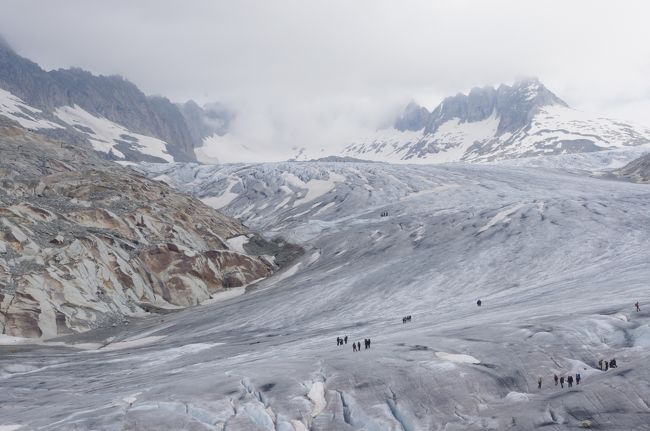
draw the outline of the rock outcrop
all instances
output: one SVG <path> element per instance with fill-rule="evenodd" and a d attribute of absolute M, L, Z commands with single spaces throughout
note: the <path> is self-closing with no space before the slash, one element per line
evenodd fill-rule
<path fill-rule="evenodd" d="M 129 316 L 142 316 L 149 310 L 176 308 L 195 305 L 224 289 L 248 284 L 271 273 L 275 265 L 272 258 L 252 255 L 229 247 L 228 238 L 252 234 L 240 222 L 221 214 L 197 200 L 177 192 L 162 182 L 151 180 L 130 169 L 102 159 L 87 148 L 46 139 L 7 121 L 0 120 L 0 320 L 0 334 L 30 337 L 49 337 L 119 323 Z M 279 252 L 275 243 L 271 249 Z"/>
<path fill-rule="evenodd" d="M 618 170 L 614 171 L 614 174 L 620 177 L 634 182 L 645 183 L 650 183 L 650 153 L 647 153 L 642 156 L 634 160 Z"/>

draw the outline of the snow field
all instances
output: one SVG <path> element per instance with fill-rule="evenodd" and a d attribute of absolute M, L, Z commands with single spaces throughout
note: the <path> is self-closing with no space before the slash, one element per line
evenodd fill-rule
<path fill-rule="evenodd" d="M 19 98 L 5 90 L 0 89 L 0 114 L 18 123 L 23 127 L 29 129 L 47 129 L 62 128 L 62 126 L 47 120 L 40 118 L 43 114 L 41 110 L 30 106 L 26 104 Z"/>
<path fill-rule="evenodd" d="M 77 130 L 85 134 L 95 150 L 105 153 L 111 153 L 120 158 L 125 158 L 125 155 L 116 148 L 120 141 L 125 141 L 134 144 L 139 152 L 160 158 L 169 162 L 173 162 L 173 158 L 166 150 L 166 143 L 160 139 L 131 132 L 122 126 L 105 118 L 97 117 L 89 113 L 80 107 L 76 106 L 64 106 L 56 109 L 55 114 L 59 119 L 66 123 L 76 127 Z"/>

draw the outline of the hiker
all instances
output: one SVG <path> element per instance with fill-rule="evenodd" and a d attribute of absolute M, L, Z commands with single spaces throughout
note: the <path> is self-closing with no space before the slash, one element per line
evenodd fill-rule
<path fill-rule="evenodd" d="M 340 346 L 341 342 L 341 341 L 340 337 L 337 337 L 336 342 L 337 342 L 337 346 Z"/>
<path fill-rule="evenodd" d="M 560 383 L 562 389 L 564 386 L 563 387 L 564 383 L 564 376 L 563 376 L 561 377 L 560 378 Z"/>
<path fill-rule="evenodd" d="M 609 368 L 617 368 L 617 365 L 616 360 L 614 357 L 610 362 L 609 366 L 611 367 Z"/>
<path fill-rule="evenodd" d="M 609 367 L 609 365 L 608 361 L 604 361 L 604 367 L 605 367 L 604 371 L 607 371 Z"/>
<path fill-rule="evenodd" d="M 361 350 L 360 346 L 360 342 L 357 342 L 357 350 L 360 351 Z"/>
<path fill-rule="evenodd" d="M 573 384 L 573 382 L 574 380 L 572 375 L 569 375 L 567 379 L 568 387 L 571 388 Z"/>
<path fill-rule="evenodd" d="M 482 303 L 483 302 L 479 299 L 477 302 L 477 306 L 479 306 L 480 307 Z"/>
<path fill-rule="evenodd" d="M 347 334 L 344 338 L 344 343 L 347 344 L 348 338 Z"/>
<path fill-rule="evenodd" d="M 603 369 L 603 361 L 601 358 L 598 362 L 599 367 L 602 372 Z"/>
<path fill-rule="evenodd" d="M 635 304 L 636 310 L 638 313 L 640 310 L 640 306 L 638 300 Z"/>
<path fill-rule="evenodd" d="M 353 352 L 357 352 L 357 347 L 356 343 L 353 343 Z"/>
<path fill-rule="evenodd" d="M 576 384 L 579 385 L 580 383 L 581 377 L 580 373 L 576 373 L 576 378 L 575 376 Z"/>
<path fill-rule="evenodd" d="M 406 323 L 406 319 L 407 321 L 406 317 L 403 317 L 402 322 L 403 320 L 403 324 Z"/>
<path fill-rule="evenodd" d="M 542 385 L 542 379 L 541 375 L 538 379 L 538 389 L 541 389 Z"/>
<path fill-rule="evenodd" d="M 554 378 L 555 386 L 559 385 L 558 384 L 558 381 L 559 379 L 557 375 L 558 374 L 554 374 Z"/>
<path fill-rule="evenodd" d="M 368 348 L 372 347 L 371 346 L 371 340 L 372 339 L 368 338 Z"/>

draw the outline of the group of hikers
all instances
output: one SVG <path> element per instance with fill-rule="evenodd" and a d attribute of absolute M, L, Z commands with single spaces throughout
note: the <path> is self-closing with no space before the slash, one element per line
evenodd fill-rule
<path fill-rule="evenodd" d="M 380 216 L 383 217 L 387 217 L 388 215 L 388 211 L 384 211 L 383 213 L 382 211 Z"/>
<path fill-rule="evenodd" d="M 353 350 L 354 352 L 361 351 L 361 346 L 359 341 L 358 343 L 357 341 L 356 346 L 354 342 L 353 345 Z M 368 338 L 366 339 L 364 339 L 364 345 L 365 349 L 369 349 L 371 344 L 371 340 Z"/>
<path fill-rule="evenodd" d="M 337 337 L 336 342 L 337 342 L 337 346 L 341 346 L 347 344 L 348 340 L 348 336 L 346 335 L 343 337 Z M 361 345 L 360 341 L 357 341 L 352 343 L 353 349 L 354 352 L 361 351 Z M 371 340 L 370 338 L 366 338 L 365 340 L 364 338 L 364 345 L 365 349 L 369 349 L 371 345 Z"/>
<path fill-rule="evenodd" d="M 403 323 L 410 322 L 412 320 L 412 316 L 410 315 L 406 315 L 408 316 L 403 317 L 402 321 Z"/>
<path fill-rule="evenodd" d="M 555 387 L 559 383 L 562 389 L 563 387 L 564 389 L 565 378 L 564 376 L 558 377 L 556 373 L 554 376 Z M 573 385 L 574 379 L 573 375 L 569 375 L 566 379 L 567 384 L 570 389 Z M 580 373 L 576 373 L 575 376 L 575 381 L 577 385 L 579 385 L 581 380 L 581 376 Z M 538 388 L 541 389 L 542 382 L 542 378 L 540 377 L 539 376 L 538 383 Z"/>
<path fill-rule="evenodd" d="M 598 363 L 600 370 L 605 371 L 606 371 L 610 368 L 617 368 L 616 358 L 614 358 L 610 361 L 603 361 L 601 358 Z"/>
<path fill-rule="evenodd" d="M 555 373 L 553 379 L 554 377 L 555 386 L 559 385 L 564 388 L 565 380 L 569 388 L 573 387 L 574 380 L 576 385 L 580 385 L 581 377 L 580 373 L 576 373 L 575 376 L 570 375 L 565 378 L 564 376 L 557 377 L 559 376 Z M 614 358 L 608 362 L 601 359 L 597 362 L 601 371 L 606 371 L 610 368 L 617 368 L 616 358 Z M 538 377 L 538 389 L 541 389 L 542 385 L 542 377 Z"/>

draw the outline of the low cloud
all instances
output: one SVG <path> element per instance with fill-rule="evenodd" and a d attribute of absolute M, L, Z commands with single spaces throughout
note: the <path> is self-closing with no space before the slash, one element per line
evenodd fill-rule
<path fill-rule="evenodd" d="M 512 82 L 517 76 L 536 76 L 564 100 L 582 110 L 621 117 L 650 126 L 650 44 L 650 29 L 645 22 L 650 13 L 648 2 L 626 2 L 624 7 L 603 1 L 551 1 L 536 3 L 508 0 L 488 2 L 456 0 L 447 2 L 370 0 L 364 1 L 198 1 L 99 1 L 77 0 L 56 1 L 8 0 L 1 5 L 0 22 L 4 36 L 20 53 L 47 68 L 79 66 L 100 74 L 122 74 L 150 94 L 163 94 L 178 102 L 193 99 L 200 103 L 223 102 L 239 113 L 232 126 L 232 136 L 257 147 L 281 150 L 304 147 L 315 149 L 348 141 L 386 123 L 412 98 L 431 109 L 444 97 L 478 86 Z"/>

